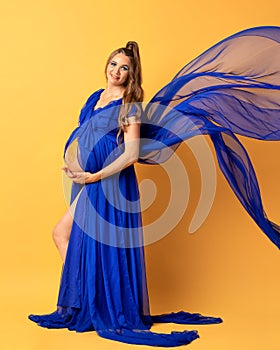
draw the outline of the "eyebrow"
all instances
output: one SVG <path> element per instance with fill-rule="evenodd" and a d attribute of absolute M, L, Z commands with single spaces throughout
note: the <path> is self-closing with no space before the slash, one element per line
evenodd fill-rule
<path fill-rule="evenodd" d="M 130 67 L 126 64 L 125 64 L 123 65 L 122 66 L 122 67 L 127 66 L 125 67 Z M 112 60 L 111 61 L 111 62 L 118 63 L 116 61 Z"/>

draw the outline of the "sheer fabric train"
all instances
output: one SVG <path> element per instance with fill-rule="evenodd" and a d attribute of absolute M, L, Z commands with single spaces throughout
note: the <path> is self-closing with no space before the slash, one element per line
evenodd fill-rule
<path fill-rule="evenodd" d="M 280 27 L 256 27 L 233 35 L 215 45 L 181 69 L 172 80 L 157 93 L 142 111 L 141 142 L 139 162 L 147 164 L 158 164 L 167 160 L 182 141 L 197 135 L 210 135 L 215 148 L 219 165 L 231 187 L 243 206 L 271 241 L 280 248 L 280 227 L 269 220 L 265 214 L 255 173 L 247 153 L 235 134 L 239 134 L 263 140 L 280 140 Z M 80 332 L 94 330 L 102 337 L 127 343 L 170 347 L 188 344 L 199 336 L 194 330 L 165 334 L 150 332 L 153 323 L 169 322 L 185 324 L 207 324 L 223 322 L 220 318 L 188 313 L 183 311 L 154 316 L 150 314 L 146 278 L 139 193 L 134 168 L 130 166 L 118 173 L 98 182 L 83 186 L 73 183 L 71 201 L 76 203 L 73 224 L 65 263 L 63 267 L 56 312 L 45 315 L 29 315 L 30 319 L 42 327 L 53 328 L 66 328 Z M 94 172 L 119 155 L 121 151 L 116 142 L 117 118 L 123 100 L 116 100 L 104 107 L 93 110 L 103 89 L 99 89 L 90 96 L 81 111 L 79 125 L 70 136 L 65 146 L 65 152 L 76 141 L 78 162 L 83 170 Z M 133 117 L 136 109 L 132 108 L 129 117 Z"/>

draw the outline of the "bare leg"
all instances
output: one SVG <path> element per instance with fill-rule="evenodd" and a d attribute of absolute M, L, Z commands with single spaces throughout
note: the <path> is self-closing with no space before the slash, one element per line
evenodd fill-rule
<path fill-rule="evenodd" d="M 65 260 L 68 244 L 71 230 L 73 222 L 73 217 L 71 212 L 69 208 L 67 211 L 56 225 L 53 230 L 52 236 L 55 243 L 57 247 L 63 261 L 64 264 Z"/>

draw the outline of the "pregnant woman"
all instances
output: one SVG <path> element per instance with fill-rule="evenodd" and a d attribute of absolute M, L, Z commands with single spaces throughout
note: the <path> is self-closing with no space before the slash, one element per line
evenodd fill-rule
<path fill-rule="evenodd" d="M 220 318 L 180 312 L 154 316 L 150 315 L 146 279 L 141 212 L 138 186 L 133 164 L 137 161 L 147 164 L 155 164 L 163 162 L 170 157 L 169 146 L 174 150 L 184 140 L 196 135 L 209 134 L 214 145 L 220 167 L 231 187 L 243 206 L 271 241 L 280 248 L 280 227 L 268 220 L 264 212 L 255 173 L 246 151 L 234 133 L 265 140 L 280 140 L 280 27 L 259 27 L 243 31 L 221 41 L 184 67 L 172 80 L 156 94 L 143 111 L 141 103 L 143 99 L 141 64 L 137 42 L 128 42 L 126 46 L 112 52 L 106 63 L 106 88 L 97 90 L 89 97 L 81 111 L 79 125 L 71 134 L 66 144 L 64 154 L 66 175 L 73 181 L 70 208 L 54 229 L 53 237 L 63 260 L 63 266 L 57 308 L 53 313 L 45 315 L 29 315 L 30 319 L 42 327 L 53 328 L 67 328 L 78 332 L 95 331 L 102 337 L 128 343 L 170 347 L 187 344 L 198 337 L 197 331 L 172 332 L 167 334 L 150 332 L 153 322 L 169 322 L 185 324 L 207 324 L 223 322 Z"/>

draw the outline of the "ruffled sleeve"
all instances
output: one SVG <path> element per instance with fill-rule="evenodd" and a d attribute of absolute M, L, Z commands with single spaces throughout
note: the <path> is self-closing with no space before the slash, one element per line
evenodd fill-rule
<path fill-rule="evenodd" d="M 91 117 L 92 113 L 92 109 L 94 105 L 98 99 L 100 95 L 100 94 L 103 89 L 99 89 L 91 94 L 86 101 L 82 108 L 80 112 L 79 119 L 79 126 L 81 125 Z"/>
<path fill-rule="evenodd" d="M 127 126 L 131 124 L 137 123 L 141 123 L 142 115 L 143 111 L 141 102 L 132 102 L 134 103 L 130 103 L 123 105 L 123 107 L 122 114 L 120 118 L 120 126 L 122 127 Z"/>

